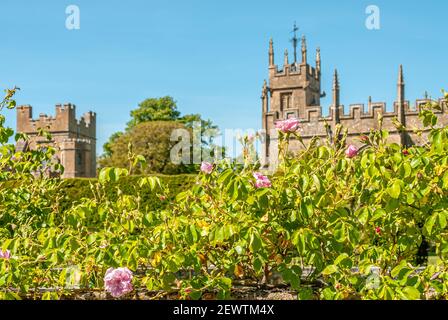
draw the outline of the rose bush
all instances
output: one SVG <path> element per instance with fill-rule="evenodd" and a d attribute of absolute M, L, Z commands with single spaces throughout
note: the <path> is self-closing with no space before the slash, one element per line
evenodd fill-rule
<path fill-rule="evenodd" d="M 76 298 L 77 290 L 108 292 L 113 297 L 133 298 L 142 291 L 153 292 L 156 299 L 175 291 L 180 298 L 200 299 L 205 292 L 216 294 L 216 298 L 230 298 L 237 283 L 260 285 L 275 283 L 279 278 L 297 292 L 298 299 L 447 299 L 448 274 L 445 262 L 448 254 L 447 227 L 448 209 L 448 128 L 436 128 L 437 118 L 429 105 L 421 111 L 421 118 L 429 133 L 427 145 L 406 148 L 387 141 L 388 132 L 379 128 L 362 138 L 364 146 L 354 152 L 346 145 L 346 135 L 339 126 L 335 135 L 321 140 L 315 139 L 294 157 L 287 152 L 290 139 L 300 139 L 296 126 L 280 131 L 280 165 L 274 174 L 265 173 L 256 162 L 249 161 L 251 140 L 245 143 L 243 153 L 247 158 L 244 166 L 236 166 L 225 160 L 204 165 L 195 185 L 172 200 L 166 197 L 168 191 L 156 177 L 142 177 L 134 187 L 136 196 L 124 193 L 116 182 L 129 174 L 127 169 L 103 168 L 97 182 L 90 183 L 94 198 L 82 198 L 67 209 L 60 206 L 61 196 L 57 192 L 61 179 L 44 174 L 48 165 L 54 172 L 63 169 L 51 163 L 52 149 L 19 152 L 7 141 L 14 133 L 0 122 L 1 155 L 0 200 L 0 247 L 2 254 L 8 252 L 9 259 L 0 259 L 0 298 Z M 152 191 L 157 199 L 170 203 L 158 209 L 144 205 L 138 191 L 143 189 Z M 433 253 L 430 260 L 421 259 L 422 242 L 431 244 Z M 1 106 L 15 107 L 9 91 Z M 143 164 L 143 158 L 132 155 L 130 166 Z M 22 134 L 17 139 L 27 139 Z"/>

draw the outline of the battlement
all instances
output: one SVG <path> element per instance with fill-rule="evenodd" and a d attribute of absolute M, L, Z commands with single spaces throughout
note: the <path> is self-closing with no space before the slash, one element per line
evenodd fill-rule
<path fill-rule="evenodd" d="M 296 76 L 302 77 L 307 76 L 308 78 L 312 78 L 319 79 L 320 75 L 315 68 L 307 64 L 303 64 L 293 63 L 294 64 L 289 64 L 285 65 L 284 64 L 282 68 L 280 68 L 276 65 L 272 68 L 273 72 L 271 76 L 271 78 L 277 77 Z"/>
<path fill-rule="evenodd" d="M 55 107 L 56 112 L 55 117 L 40 113 L 38 119 L 33 119 L 32 112 L 32 106 L 28 105 L 17 106 L 17 131 L 29 134 L 35 134 L 39 128 L 45 128 L 52 133 L 72 133 L 78 136 L 94 139 L 96 138 L 96 113 L 90 111 L 82 115 L 78 121 L 76 118 L 76 106 L 72 104 L 68 103 L 63 105 L 58 103 Z"/>
<path fill-rule="evenodd" d="M 394 109 L 391 111 L 387 111 L 387 104 L 384 102 L 369 102 L 366 109 L 366 104 L 350 104 L 346 114 L 344 105 L 338 106 L 339 118 L 342 121 L 359 121 L 365 119 L 377 119 L 379 114 L 386 118 L 398 117 L 399 113 L 399 102 L 394 102 Z M 290 114 L 304 123 L 313 122 L 317 121 L 322 122 L 326 121 L 331 123 L 335 118 L 335 110 L 332 106 L 328 107 L 329 115 L 324 117 L 322 114 L 322 106 L 305 107 L 304 113 L 300 115 L 291 110 L 284 110 L 283 112 L 275 111 L 268 112 L 267 115 L 273 116 L 274 120 L 279 120 L 287 118 L 287 114 Z M 441 98 L 435 101 L 428 99 L 417 99 L 412 106 L 409 101 L 404 101 L 404 116 L 409 117 L 418 116 L 423 106 L 429 102 L 437 102 L 440 106 L 440 110 L 434 110 L 434 114 L 443 114 L 448 113 L 448 100 Z"/>

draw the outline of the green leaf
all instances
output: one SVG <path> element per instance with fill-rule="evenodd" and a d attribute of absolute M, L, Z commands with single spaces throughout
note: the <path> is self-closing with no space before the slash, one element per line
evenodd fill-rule
<path fill-rule="evenodd" d="M 436 213 L 431 216 L 431 217 L 427 219 L 425 223 L 424 228 L 425 229 L 427 234 L 430 235 L 432 234 L 432 230 L 435 223 L 437 217 L 437 213 Z"/>
<path fill-rule="evenodd" d="M 404 162 L 402 166 L 404 170 L 404 172 L 403 176 L 406 178 L 411 176 L 412 172 L 412 168 L 410 164 L 408 162 Z"/>
<path fill-rule="evenodd" d="M 300 288 L 298 292 L 298 299 L 301 300 L 312 300 L 314 297 L 313 290 L 310 288 L 308 288 L 304 287 L 306 288 Z"/>
<path fill-rule="evenodd" d="M 443 150 L 443 144 L 442 135 L 442 131 L 438 130 L 437 130 L 433 136 L 432 143 L 432 145 L 437 152 L 439 152 Z"/>
<path fill-rule="evenodd" d="M 193 224 L 189 226 L 190 231 L 192 238 L 192 239 L 195 244 L 198 240 L 198 235 L 196 229 L 196 228 Z"/>
<path fill-rule="evenodd" d="M 417 289 L 413 287 L 407 286 L 402 291 L 403 294 L 405 299 L 410 300 L 416 300 L 420 299 L 421 295 L 421 294 Z"/>
<path fill-rule="evenodd" d="M 14 100 L 10 100 L 7 105 L 8 110 L 9 109 L 13 109 L 16 105 L 16 101 Z"/>
<path fill-rule="evenodd" d="M 144 165 L 146 164 L 146 160 L 144 156 L 142 155 L 137 155 L 134 160 L 134 161 L 133 165 L 136 166 L 139 164 Z"/>
<path fill-rule="evenodd" d="M 199 300 L 201 298 L 202 294 L 203 293 L 199 290 L 193 290 L 189 293 L 189 297 L 193 300 Z"/>
<path fill-rule="evenodd" d="M 391 274 L 392 277 L 397 277 L 403 268 L 409 269 L 408 265 L 407 267 L 407 262 L 404 260 L 403 259 L 396 267 L 392 269 Z"/>
<path fill-rule="evenodd" d="M 222 185 L 226 186 L 233 175 L 233 170 L 229 168 L 229 169 L 224 170 L 220 175 L 217 180 L 218 183 Z"/>
<path fill-rule="evenodd" d="M 251 252 L 255 253 L 255 252 L 259 251 L 262 247 L 262 242 L 259 235 L 257 231 L 255 231 L 251 233 L 249 245 Z"/>
<path fill-rule="evenodd" d="M 324 160 L 328 159 L 329 155 L 329 152 L 327 148 L 328 147 L 322 146 L 321 145 L 318 149 L 318 158 L 320 159 L 324 159 Z"/>
<path fill-rule="evenodd" d="M 283 280 L 291 284 L 291 287 L 296 290 L 298 290 L 300 287 L 301 273 L 301 269 L 299 268 L 293 268 L 289 269 L 285 269 L 282 273 Z"/>
<path fill-rule="evenodd" d="M 345 268 L 351 268 L 352 266 L 352 261 L 348 254 L 344 253 L 340 255 L 339 255 L 334 262 L 334 265 L 339 266 Z"/>
<path fill-rule="evenodd" d="M 386 211 L 383 209 L 379 208 L 375 210 L 371 219 L 372 222 L 374 222 L 383 218 L 384 219 L 387 215 Z"/>
<path fill-rule="evenodd" d="M 401 187 L 400 180 L 395 180 L 391 187 L 387 189 L 387 190 L 389 194 L 392 198 L 397 199 L 400 197 L 401 191 Z"/>
<path fill-rule="evenodd" d="M 260 273 L 263 269 L 263 264 L 260 258 L 258 257 L 256 257 L 253 262 L 254 270 L 258 273 Z"/>
<path fill-rule="evenodd" d="M 338 271 L 338 269 L 336 265 L 328 265 L 322 272 L 323 275 L 329 275 L 334 273 Z"/>
<path fill-rule="evenodd" d="M 328 287 L 326 288 L 322 291 L 322 294 L 325 300 L 333 300 L 335 296 L 336 292 L 331 288 Z"/>
<path fill-rule="evenodd" d="M 338 265 L 344 260 L 348 258 L 349 257 L 347 253 L 343 253 L 341 254 L 335 259 L 334 264 L 335 265 L 337 266 Z"/>
<path fill-rule="evenodd" d="M 443 183 L 443 187 L 444 189 L 448 189 L 448 171 L 446 171 L 445 174 L 444 174 L 442 179 Z"/>
<path fill-rule="evenodd" d="M 438 221 L 441 228 L 441 229 L 445 229 L 447 225 L 446 212 L 439 212 L 438 217 Z"/>

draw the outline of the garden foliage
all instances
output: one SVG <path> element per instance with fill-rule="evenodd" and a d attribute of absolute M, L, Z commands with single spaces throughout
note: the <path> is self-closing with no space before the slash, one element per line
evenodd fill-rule
<path fill-rule="evenodd" d="M 108 284 L 115 280 L 111 275 L 118 273 L 125 289 L 111 291 L 116 296 L 123 292 L 130 298 L 140 291 L 154 291 L 156 299 L 176 290 L 181 298 L 199 299 L 206 292 L 215 292 L 217 298 L 229 298 L 236 283 L 270 284 L 278 276 L 296 292 L 299 299 L 447 299 L 448 270 L 446 265 L 448 250 L 447 226 L 448 210 L 448 128 L 438 128 L 431 105 L 421 111 L 421 118 L 429 132 L 428 144 L 406 148 L 387 141 L 388 131 L 379 129 L 361 138 L 365 146 L 356 150 L 347 146 L 342 127 L 329 139 L 316 140 L 295 156 L 286 152 L 289 139 L 301 139 L 294 126 L 280 133 L 280 164 L 275 173 L 269 175 L 248 160 L 244 166 L 236 167 L 226 160 L 213 164 L 206 164 L 192 187 L 167 200 L 169 190 L 157 176 L 140 176 L 129 188 L 134 190 L 124 192 L 119 181 L 128 177 L 129 169 L 108 167 L 101 170 L 98 180 L 88 183 L 93 196 L 83 198 L 69 206 L 62 206 L 61 181 L 44 174 L 51 162 L 52 149 L 19 152 L 7 141 L 13 134 L 12 130 L 3 127 L 4 118 L 0 120 L 1 166 L 0 185 L 0 250 L 11 253 L 0 259 L 0 298 L 59 298 L 72 295 L 77 290 L 104 290 L 106 271 Z M 433 246 L 432 258 L 427 261 L 416 261 L 423 241 Z M 161 201 L 168 201 L 167 205 L 157 207 L 144 203 L 142 192 L 150 192 Z M 13 91 L 9 91 L 1 106 L 14 107 Z M 14 187 L 3 187 L 15 180 Z M 15 139 L 27 139 L 22 134 Z"/>

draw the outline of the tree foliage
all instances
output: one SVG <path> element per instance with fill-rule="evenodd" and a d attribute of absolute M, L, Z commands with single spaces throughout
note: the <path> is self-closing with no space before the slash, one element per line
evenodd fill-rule
<path fill-rule="evenodd" d="M 113 143 L 109 145 L 110 151 L 110 156 L 100 159 L 100 165 L 104 167 L 112 167 L 129 168 L 130 164 L 129 157 L 129 151 L 136 154 L 143 156 L 147 165 L 136 167 L 133 174 L 150 173 L 154 173 L 173 174 L 191 172 L 196 171 L 192 165 L 184 164 L 177 165 L 172 163 L 170 156 L 171 149 L 178 141 L 171 141 L 170 138 L 173 130 L 182 128 L 188 130 L 182 123 L 173 121 L 147 121 L 136 125 L 123 134 L 117 135 Z"/>
<path fill-rule="evenodd" d="M 174 121 L 179 119 L 180 113 L 177 109 L 177 105 L 174 99 L 169 96 L 158 98 L 149 98 L 140 103 L 136 109 L 131 111 L 131 121 L 127 123 L 127 128 L 130 129 L 139 124 L 144 122 L 153 121 Z"/>
<path fill-rule="evenodd" d="M 186 172 L 191 172 L 195 167 L 187 164 L 182 166 L 168 165 L 170 153 L 164 148 L 174 144 L 169 141 L 170 137 L 168 130 L 181 127 L 171 123 L 174 122 L 178 123 L 189 129 L 196 129 L 200 126 L 200 134 L 201 146 L 204 150 L 204 154 L 213 154 L 220 153 L 222 156 L 226 150 L 213 144 L 213 140 L 219 133 L 218 127 L 210 120 L 203 120 L 200 114 L 189 114 L 182 116 L 178 110 L 176 101 L 170 96 L 158 98 L 149 98 L 140 103 L 137 109 L 131 111 L 131 119 L 127 124 L 126 132 L 117 132 L 111 135 L 108 141 L 103 145 L 104 153 L 99 161 L 100 165 L 105 166 L 111 165 L 119 167 L 127 167 L 126 153 L 123 152 L 124 143 L 131 143 L 134 148 L 151 164 L 145 172 L 173 173 Z M 145 126 L 141 124 L 155 122 L 156 124 Z M 169 124 L 164 124 L 161 122 L 172 122 Z M 153 137 L 148 137 L 144 135 L 150 135 Z M 151 132 L 152 128 L 156 131 Z M 159 145 L 161 148 L 154 147 Z M 191 143 L 193 139 L 191 136 Z"/>

